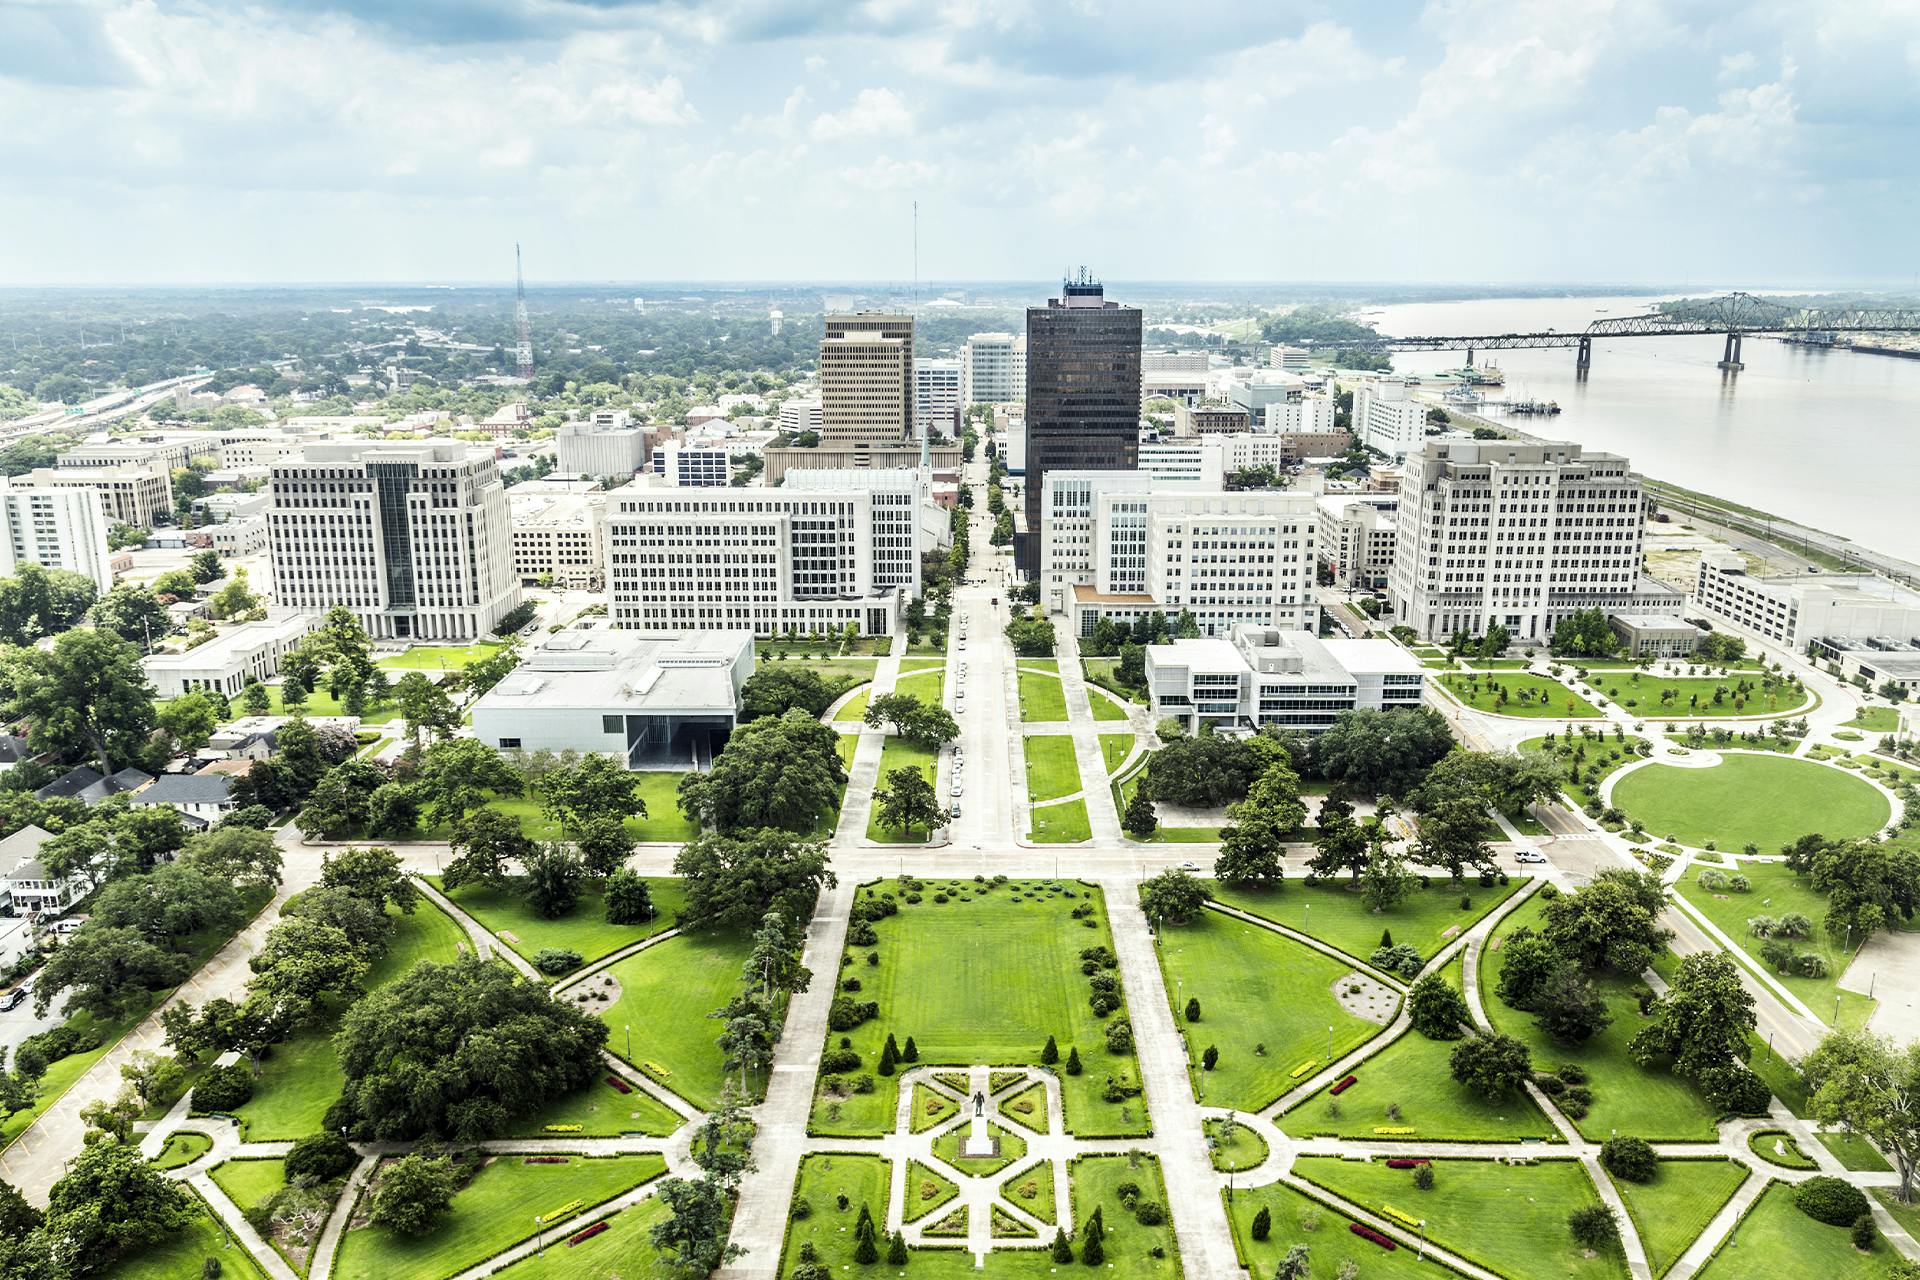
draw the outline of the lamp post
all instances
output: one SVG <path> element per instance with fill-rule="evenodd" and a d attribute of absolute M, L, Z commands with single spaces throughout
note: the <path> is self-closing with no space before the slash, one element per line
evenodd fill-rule
<path fill-rule="evenodd" d="M 1235 1172 L 1237 1167 L 1237 1162 L 1230 1158 L 1229 1161 L 1229 1181 L 1227 1199 L 1230 1206 L 1233 1201 L 1234 1195 L 1234 1185 L 1233 1181 Z"/>
<path fill-rule="evenodd" d="M 543 1256 L 542 1235 L 542 1225 L 543 1221 L 541 1215 L 535 1215 L 534 1219 L 536 1228 L 535 1232 L 536 1256 Z"/>
<path fill-rule="evenodd" d="M 626 1051 L 626 1057 L 630 1063 L 632 1059 L 631 1044 L 631 1024 L 629 1022 L 624 1024 Z"/>

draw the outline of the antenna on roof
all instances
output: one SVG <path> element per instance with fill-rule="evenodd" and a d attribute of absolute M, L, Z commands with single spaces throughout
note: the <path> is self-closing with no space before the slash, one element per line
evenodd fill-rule
<path fill-rule="evenodd" d="M 909 303 L 909 310 L 917 310 L 918 298 L 918 250 L 917 227 L 917 199 L 912 204 L 912 290 Z"/>

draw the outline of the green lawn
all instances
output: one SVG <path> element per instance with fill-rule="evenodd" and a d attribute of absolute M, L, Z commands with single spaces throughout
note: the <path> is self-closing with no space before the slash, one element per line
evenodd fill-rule
<path fill-rule="evenodd" d="M 1028 722 L 1063 722 L 1069 719 L 1065 702 L 1062 682 L 1058 675 L 1027 670 L 1024 664 L 1017 672 L 1021 720 Z"/>
<path fill-rule="evenodd" d="M 845 701 L 832 715 L 832 720 L 837 723 L 855 723 L 862 722 L 871 696 L 871 688 L 861 690 Z"/>
<path fill-rule="evenodd" d="M 1144 694 L 1127 688 L 1116 679 L 1114 674 L 1119 660 L 1115 658 L 1098 658 L 1089 657 L 1081 659 L 1084 678 L 1090 683 L 1108 691 L 1125 704 L 1144 704 Z"/>
<path fill-rule="evenodd" d="M 1001 1199 L 1026 1211 L 1050 1227 L 1058 1227 L 1052 1161 L 1047 1161 L 1029 1167 L 1004 1181 L 999 1189 Z"/>
<path fill-rule="evenodd" d="M 381 657 L 376 662 L 377 667 L 396 671 L 419 670 L 459 670 L 496 652 L 500 647 L 499 643 L 482 641 L 474 644 L 459 646 L 424 645 L 411 647 L 404 654 Z"/>
<path fill-rule="evenodd" d="M 311 692 L 298 709 L 311 717 L 335 717 L 349 714 L 337 699 L 322 688 Z M 359 717 L 362 723 L 371 725 L 387 723 L 399 718 L 398 706 L 390 702 L 381 702 L 364 709 Z M 285 706 L 282 699 L 282 688 L 278 683 L 267 686 L 270 704 L 267 715 L 291 715 L 294 710 Z M 233 705 L 236 717 L 243 714 L 236 698 Z"/>
<path fill-rule="evenodd" d="M 190 1130 L 179 1130 L 168 1137 L 161 1151 L 151 1162 L 155 1168 L 163 1171 L 181 1167 L 192 1163 L 211 1150 L 212 1140 L 207 1134 Z"/>
<path fill-rule="evenodd" d="M 667 1071 L 661 1082 L 697 1107 L 710 1108 L 717 1102 L 723 1081 L 722 1054 L 714 1042 L 721 1025 L 706 1015 L 728 1003 L 738 993 L 741 968 L 750 950 L 750 940 L 737 934 L 706 931 L 671 938 L 614 964 L 607 971 L 621 988 L 619 998 L 610 1004 L 589 1004 L 611 1028 L 607 1048 L 655 1077 L 649 1062 Z"/>
<path fill-rule="evenodd" d="M 1599 709 L 1558 682 L 1545 677 L 1522 673 L 1501 673 L 1478 676 L 1462 673 L 1451 673 L 1439 676 L 1439 683 L 1460 703 L 1476 711 L 1512 717 L 1556 719 L 1597 718 L 1603 715 Z"/>
<path fill-rule="evenodd" d="M 556 1099 L 547 1106 L 513 1122 L 506 1136 L 528 1138 L 550 1137 L 549 1125 L 578 1125 L 577 1135 L 589 1137 L 615 1137 L 625 1135 L 666 1136 L 675 1132 L 684 1122 L 680 1115 L 635 1085 L 624 1095 L 606 1082 L 607 1071 L 579 1090 Z M 624 1037 L 624 1029 L 615 1034 Z"/>
<path fill-rule="evenodd" d="M 1077 843 L 1092 839 L 1090 820 L 1084 799 L 1075 799 L 1062 802 L 1034 807 L 1030 811 L 1033 829 L 1029 838 L 1036 843 Z"/>
<path fill-rule="evenodd" d="M 238 1158 L 224 1161 L 211 1172 L 212 1179 L 243 1212 L 263 1204 L 286 1185 L 284 1158 Z"/>
<path fill-rule="evenodd" d="M 895 683 L 895 692 L 911 695 L 930 705 L 941 705 L 944 683 L 944 670 L 937 666 L 930 669 L 901 674 Z"/>
<path fill-rule="evenodd" d="M 1785 1130 L 1767 1130 L 1750 1134 L 1748 1141 L 1749 1149 L 1767 1163 L 1791 1169 L 1812 1170 L 1819 1168 L 1817 1162 L 1801 1149 L 1797 1139 Z"/>
<path fill-rule="evenodd" d="M 856 1000 L 878 1002 L 879 1016 L 846 1033 L 829 1033 L 833 1043 L 846 1034 L 870 1071 L 889 1031 L 901 1042 L 913 1035 L 923 1065 L 1036 1065 L 1049 1034 L 1056 1038 L 1062 1059 L 1076 1046 L 1086 1067 L 1080 1076 L 1061 1075 L 1068 1129 L 1083 1136 L 1147 1134 L 1146 1106 L 1138 1096 L 1125 1103 L 1108 1103 L 1101 1097 L 1108 1072 L 1138 1073 L 1131 1054 L 1109 1054 L 1105 1043 L 1105 1020 L 1093 1016 L 1078 954 L 1083 948 L 1111 944 L 1099 891 L 1074 881 L 1012 881 L 998 886 L 969 880 L 925 880 L 919 904 L 901 900 L 898 914 L 875 921 L 876 947 L 847 946 L 849 962 L 835 971 L 861 981 Z M 885 1079 L 875 1093 L 832 1099 L 822 1088 L 809 1128 L 817 1133 L 879 1135 L 893 1128 L 896 1090 Z M 888 881 L 861 889 L 861 894 L 900 893 L 898 882 Z M 1093 928 L 1070 915 L 1074 908 L 1091 906 Z"/>
<path fill-rule="evenodd" d="M 447 893 L 448 898 L 487 928 L 522 957 L 530 960 L 543 948 L 569 948 L 578 952 L 586 963 L 672 927 L 684 899 L 679 878 L 654 877 L 646 879 L 658 913 L 652 921 L 637 925 L 618 925 L 607 922 L 603 888 L 595 882 L 583 885 L 578 904 L 571 914 L 554 920 L 541 916 L 528 905 L 521 892 L 522 877 L 514 877 L 502 888 L 470 883 Z M 428 877 L 438 888 L 442 878 Z"/>
<path fill-rule="evenodd" d="M 229 1241 L 224 1229 L 195 1197 L 202 1211 L 183 1231 L 164 1242 L 123 1258 L 108 1265 L 97 1273 L 109 1280 L 200 1280 L 206 1260 L 211 1258 L 219 1260 L 222 1280 L 264 1280 L 263 1273 L 244 1247 Z"/>
<path fill-rule="evenodd" d="M 1450 1056 L 1458 1041 L 1432 1041 L 1412 1029 L 1352 1070 L 1357 1082 L 1335 1097 L 1325 1089 L 1288 1112 L 1284 1128 L 1295 1134 L 1329 1135 L 1376 1141 L 1375 1126 L 1412 1126 L 1421 1140 L 1482 1140 L 1515 1141 L 1527 1138 L 1559 1140 L 1553 1125 L 1524 1092 L 1494 1103 L 1456 1083 L 1450 1075 Z M 1457 957 L 1442 970 L 1442 976 L 1457 990 L 1461 988 L 1462 963 Z M 1397 1106 L 1398 1119 L 1387 1110 Z"/>
<path fill-rule="evenodd" d="M 888 736 L 884 742 L 876 788 L 884 783 L 888 774 L 896 768 L 915 767 L 931 785 L 936 781 L 936 752 L 895 736 Z M 867 838 L 881 843 L 924 843 L 928 837 L 924 829 L 916 828 L 909 832 L 886 826 L 880 820 L 879 806 L 877 802 L 871 807 L 867 831 Z M 936 802 L 945 805 L 948 798 L 936 795 Z"/>
<path fill-rule="evenodd" d="M 1887 1274 L 1889 1262 L 1896 1254 L 1883 1241 L 1872 1254 L 1863 1254 L 1853 1248 L 1847 1228 L 1825 1225 L 1804 1214 L 1793 1203 L 1790 1186 L 1776 1182 L 1763 1193 L 1709 1263 L 1697 1274 L 1707 1280 L 1777 1280 L 1786 1268 L 1800 1275 L 1817 1275 L 1823 1280 L 1879 1280 Z"/>
<path fill-rule="evenodd" d="M 1249 1267 L 1251 1276 L 1264 1280 L 1274 1274 L 1290 1247 L 1299 1243 L 1308 1247 L 1314 1277 L 1332 1278 L 1343 1264 L 1352 1261 L 1366 1280 L 1442 1280 L 1455 1274 L 1437 1264 L 1421 1262 L 1412 1250 L 1388 1252 L 1348 1231 L 1349 1219 L 1285 1184 L 1274 1183 L 1262 1186 L 1238 1189 L 1228 1208 L 1237 1254 Z M 1252 1239 L 1252 1222 L 1263 1208 L 1270 1214 L 1270 1236 L 1265 1242 Z"/>
<path fill-rule="evenodd" d="M 852 1264 L 855 1244 L 853 1233 L 863 1205 L 869 1210 L 878 1228 L 884 1233 L 890 1194 L 890 1162 L 879 1156 L 816 1152 L 802 1157 L 795 1189 L 795 1204 L 804 1199 L 812 1210 L 807 1216 L 793 1218 L 788 1228 L 781 1277 L 790 1276 L 802 1244 L 811 1241 L 821 1260 L 836 1274 Z M 843 1210 L 836 1206 L 840 1195 L 847 1196 L 848 1207 Z M 775 1244 L 769 1240 L 762 1247 L 770 1252 Z"/>
<path fill-rule="evenodd" d="M 1087 696 L 1093 720 L 1101 722 L 1124 722 L 1130 718 L 1130 713 L 1124 704 L 1100 690 L 1096 686 L 1088 685 Z"/>
<path fill-rule="evenodd" d="M 1571 1240 L 1565 1221 L 1576 1207 L 1600 1201 L 1583 1167 L 1574 1160 L 1546 1160 L 1520 1167 L 1491 1162 L 1445 1159 L 1435 1161 L 1436 1183 L 1427 1193 L 1414 1188 L 1411 1170 L 1387 1168 L 1384 1162 L 1345 1161 L 1335 1157 L 1300 1157 L 1293 1168 L 1296 1175 L 1391 1220 L 1390 1206 L 1425 1222 L 1424 1236 L 1461 1256 L 1515 1280 L 1566 1276 L 1589 1280 L 1609 1280 L 1627 1275 L 1624 1255 L 1617 1247 L 1588 1259 Z"/>
<path fill-rule="evenodd" d="M 683 842 L 697 835 L 697 826 L 679 810 L 677 788 L 686 771 L 647 770 L 638 772 L 637 795 L 645 805 L 646 817 L 630 816 L 625 825 L 638 841 Z M 519 819 L 524 833 L 536 841 L 561 839 L 560 827 L 546 817 L 537 800 L 527 795 L 494 798 L 489 806 Z"/>
<path fill-rule="evenodd" d="M 1076 1224 L 1084 1223 L 1098 1206 L 1105 1226 L 1104 1250 L 1108 1267 L 1129 1280 L 1145 1277 L 1155 1280 L 1173 1280 L 1181 1274 L 1171 1221 L 1155 1226 L 1144 1226 L 1122 1206 L 1118 1190 L 1122 1183 L 1133 1182 L 1141 1189 L 1141 1199 L 1167 1205 L 1167 1197 L 1156 1158 L 1146 1155 L 1103 1155 L 1075 1158 L 1069 1166 Z M 1152 1255 L 1156 1248 L 1164 1254 L 1161 1258 Z M 1076 1249 L 1076 1265 L 1081 1262 Z"/>
<path fill-rule="evenodd" d="M 1780 683 L 1772 694 L 1765 693 L 1756 673 L 1736 673 L 1715 677 L 1640 675 L 1618 672 L 1590 671 L 1588 683 L 1612 701 L 1646 719 L 1716 719 L 1797 714 L 1812 707 L 1816 701 L 1808 690 Z M 1743 695 L 1737 688 L 1744 679 L 1755 687 Z"/>
<path fill-rule="evenodd" d="M 1850 720 L 1846 722 L 1847 726 L 1872 732 L 1887 733 L 1897 731 L 1899 723 L 1899 714 L 1897 708 L 1873 706 L 1863 708 Z"/>
<path fill-rule="evenodd" d="M 1725 1159 L 1678 1160 L 1661 1160 L 1654 1181 L 1642 1184 L 1622 1179 L 1613 1180 L 1627 1207 L 1656 1279 L 1668 1270 L 1750 1175 L 1745 1166 Z"/>
<path fill-rule="evenodd" d="M 1875 1007 L 1864 994 L 1839 989 L 1838 982 L 1858 950 L 1832 940 L 1823 927 L 1828 901 L 1782 863 L 1744 863 L 1731 870 L 1748 877 L 1752 888 L 1746 893 L 1711 893 L 1698 884 L 1696 872 L 1682 876 L 1676 887 L 1686 900 L 1722 930 L 1764 969 L 1759 954 L 1763 941 L 1747 932 L 1747 919 L 1763 914 L 1777 917 L 1792 913 L 1804 914 L 1815 924 L 1811 936 L 1792 942 L 1795 952 L 1819 954 L 1828 964 L 1828 977 L 1818 979 L 1774 973 L 1774 977 L 1803 1001 L 1822 1021 L 1835 1022 L 1835 996 L 1840 998 L 1840 1019 L 1849 1026 L 1859 1025 Z"/>
<path fill-rule="evenodd" d="M 1550 1070 L 1564 1063 L 1577 1063 L 1589 1072 L 1593 1103 L 1587 1117 L 1574 1123 L 1583 1137 L 1602 1141 L 1616 1130 L 1651 1140 L 1710 1141 L 1717 1135 L 1716 1113 L 1689 1083 L 1661 1066 L 1641 1067 L 1627 1055 L 1627 1044 L 1645 1023 L 1632 992 L 1634 978 L 1603 973 L 1595 982 L 1614 1019 L 1606 1030 L 1579 1046 L 1560 1046 L 1536 1026 L 1532 1016 L 1509 1008 L 1494 994 L 1503 960 L 1497 944 L 1517 927 L 1541 927 L 1541 902 L 1537 896 L 1511 913 L 1494 931 L 1494 949 L 1484 954 L 1479 970 L 1482 1000 L 1496 1030 L 1519 1038 L 1528 1045 L 1536 1065 Z"/>
<path fill-rule="evenodd" d="M 1559 768 L 1563 781 L 1563 789 L 1579 803 L 1597 800 L 1601 783 L 1619 769 L 1640 759 L 1634 746 L 1642 740 L 1636 737 L 1627 737 L 1623 740 L 1607 736 L 1591 739 L 1575 734 L 1570 748 L 1568 735 L 1555 734 L 1550 745 L 1548 737 L 1530 738 L 1517 745 L 1521 753 L 1548 751 L 1552 747 L 1550 757 Z"/>
<path fill-rule="evenodd" d="M 347 1231 L 342 1238 L 332 1275 L 340 1280 L 443 1280 L 534 1234 L 534 1216 L 552 1212 L 577 1199 L 583 1210 L 663 1174 L 666 1162 L 653 1153 L 588 1159 L 574 1156 L 566 1164 L 528 1165 L 518 1156 L 493 1157 L 455 1197 L 450 1209 L 435 1228 L 421 1237 L 402 1236 L 386 1228 L 363 1226 Z M 578 1217 L 578 1210 L 544 1231 L 563 1249 L 568 1221 Z"/>
<path fill-rule="evenodd" d="M 328 1108 L 339 1096 L 344 1082 L 331 1043 L 338 1018 L 330 1018 L 301 1030 L 286 1042 L 274 1045 L 255 1081 L 253 1097 L 237 1111 L 249 1141 L 294 1140 L 317 1132 Z M 396 928 L 387 954 L 371 969 L 366 984 L 369 990 L 403 974 L 421 960 L 446 962 L 456 958 L 465 935 L 458 923 L 437 908 L 422 901 L 410 916 L 394 912 Z"/>
<path fill-rule="evenodd" d="M 1750 841 L 1768 854 L 1814 830 L 1833 839 L 1863 838 L 1877 832 L 1891 818 L 1891 806 L 1881 791 L 1841 770 L 1801 760 L 1771 755 L 1728 753 L 1717 766 L 1706 768 L 1649 764 L 1621 777 L 1612 791 L 1612 803 L 1657 836 L 1698 847 L 1714 841 L 1720 849 L 1737 850 Z"/>
<path fill-rule="evenodd" d="M 1515 875 L 1506 884 L 1483 888 L 1472 878 L 1459 887 L 1450 886 L 1444 877 L 1437 877 L 1430 888 L 1416 888 L 1390 912 L 1374 913 L 1347 884 L 1285 882 L 1280 889 L 1230 888 L 1214 882 L 1208 885 L 1215 900 L 1314 937 L 1365 961 L 1380 944 L 1383 931 L 1390 931 L 1395 942 L 1414 946 L 1429 958 L 1454 937 L 1530 883 L 1527 877 Z M 1461 907 L 1463 896 L 1470 905 Z"/>
<path fill-rule="evenodd" d="M 1132 733 L 1102 733 L 1098 737 L 1105 769 L 1110 776 L 1125 762 L 1133 747 L 1136 739 Z"/>
<path fill-rule="evenodd" d="M 1053 800 L 1079 792 L 1082 784 L 1076 760 L 1073 737 L 1066 735 L 1027 735 L 1024 739 L 1024 749 L 1027 786 L 1030 799 L 1036 803 Z"/>
<path fill-rule="evenodd" d="M 1212 911 L 1203 911 L 1191 923 L 1161 927 L 1159 950 L 1167 994 L 1194 1057 L 1190 1067 L 1196 1087 L 1210 1105 L 1253 1111 L 1263 1108 L 1329 1062 L 1329 1043 L 1334 1058 L 1379 1034 L 1381 1025 L 1345 1013 L 1333 993 L 1334 982 L 1352 972 L 1351 967 L 1271 930 Z M 1209 1045 L 1220 1049 L 1219 1063 L 1212 1072 L 1201 1071 L 1198 1057 Z M 1188 1024 L 1184 1014 L 1186 1001 L 1199 999 L 1203 1020 Z M 1294 1077 L 1294 1070 L 1310 1059 L 1314 1068 Z"/>
<path fill-rule="evenodd" d="M 667 1217 L 664 1204 L 653 1196 L 604 1219 L 609 1229 L 573 1247 L 562 1239 L 539 1255 L 529 1256 L 494 1274 L 506 1280 L 626 1280 L 678 1280 L 684 1274 L 654 1250 L 650 1242 L 651 1227 Z"/>
<path fill-rule="evenodd" d="M 968 1157 L 961 1153 L 961 1142 L 967 1135 L 967 1126 L 953 1128 L 937 1137 L 932 1146 L 933 1154 L 945 1164 L 964 1174 L 976 1177 L 986 1177 L 1012 1165 L 1026 1155 L 1026 1141 L 1014 1130 L 998 1124 L 989 1124 L 989 1133 L 998 1140 L 998 1152 L 992 1156 Z"/>
<path fill-rule="evenodd" d="M 1246 1125 L 1234 1124 L 1230 1137 L 1221 1137 L 1225 1120 L 1208 1118 L 1203 1125 L 1207 1138 L 1211 1162 L 1215 1170 L 1251 1169 L 1264 1162 L 1270 1153 L 1268 1145 L 1258 1132 Z"/>
<path fill-rule="evenodd" d="M 1890 1172 L 1892 1167 L 1870 1142 L 1858 1134 L 1835 1130 L 1817 1130 L 1815 1135 L 1846 1170 L 1860 1172 Z"/>

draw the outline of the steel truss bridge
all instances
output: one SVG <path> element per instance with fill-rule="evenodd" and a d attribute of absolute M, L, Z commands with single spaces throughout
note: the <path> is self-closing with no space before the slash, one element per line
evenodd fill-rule
<path fill-rule="evenodd" d="M 1341 342 L 1337 346 L 1382 351 L 1465 350 L 1469 366 L 1476 350 L 1574 348 L 1577 374 L 1584 377 L 1591 368 L 1593 342 L 1603 339 L 1725 334 L 1727 346 L 1718 367 L 1731 372 L 1741 369 L 1741 340 L 1747 334 L 1780 334 L 1819 344 L 1831 344 L 1836 333 L 1920 333 L 1920 309 L 1870 308 L 1817 309 L 1795 308 L 1739 291 L 1719 298 L 1680 300 L 1648 314 L 1595 320 L 1583 330 L 1455 336 L 1382 337 L 1375 341 Z"/>

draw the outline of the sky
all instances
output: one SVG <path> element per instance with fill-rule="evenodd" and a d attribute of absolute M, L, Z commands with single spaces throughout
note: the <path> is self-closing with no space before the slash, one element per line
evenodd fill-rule
<path fill-rule="evenodd" d="M 1435 0 L 1431 3 L 1246 0 L 0 0 L 0 284 L 476 280 L 508 277 L 521 240 L 530 280 L 908 280 L 914 273 L 913 205 L 918 202 L 918 275 L 925 280 L 1045 280 L 1081 263 L 1114 280 L 1596 282 L 1765 286 L 1910 285 L 1919 277 L 1920 0 Z"/>

